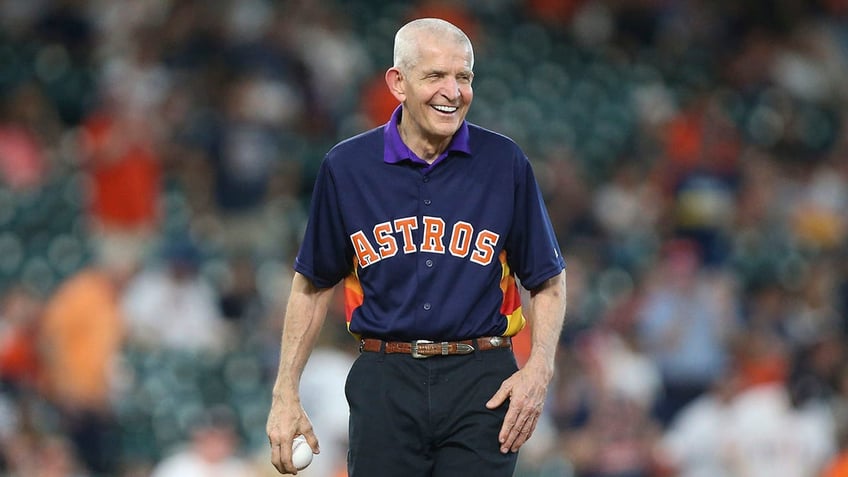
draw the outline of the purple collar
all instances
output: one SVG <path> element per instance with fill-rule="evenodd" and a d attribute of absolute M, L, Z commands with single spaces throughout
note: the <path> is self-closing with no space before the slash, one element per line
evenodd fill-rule
<path fill-rule="evenodd" d="M 409 148 L 402 140 L 398 128 L 402 111 L 402 106 L 398 106 L 393 113 L 389 122 L 385 125 L 384 130 L 385 145 L 384 148 L 384 161 L 389 164 L 393 164 L 408 160 L 414 163 L 425 165 L 428 170 L 446 158 L 450 152 L 461 152 L 470 156 L 469 135 L 467 122 L 463 121 L 460 127 L 452 138 L 445 151 L 442 153 L 430 164 L 420 158 L 413 152 Z"/>

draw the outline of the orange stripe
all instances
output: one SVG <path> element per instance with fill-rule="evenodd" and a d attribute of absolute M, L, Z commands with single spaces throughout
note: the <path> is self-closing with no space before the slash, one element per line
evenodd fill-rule
<path fill-rule="evenodd" d="M 507 261 L 506 251 L 501 251 L 499 258 L 502 269 L 502 276 L 500 285 L 503 295 L 502 305 L 500 311 L 507 318 L 507 328 L 504 335 L 509 336 L 514 336 L 525 327 L 526 321 L 523 315 L 520 292 L 517 285 L 515 278 L 511 271 Z"/>
<path fill-rule="evenodd" d="M 344 279 L 344 296 L 345 316 L 348 327 L 349 328 L 354 311 L 362 305 L 364 301 L 364 293 L 357 272 L 356 264 L 354 263 L 353 271 Z M 353 262 L 357 262 L 355 258 Z"/>

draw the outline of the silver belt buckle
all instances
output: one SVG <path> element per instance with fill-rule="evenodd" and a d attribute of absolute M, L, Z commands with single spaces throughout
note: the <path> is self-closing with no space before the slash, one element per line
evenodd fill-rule
<path fill-rule="evenodd" d="M 434 341 L 426 340 L 415 340 L 411 342 L 411 357 L 418 359 L 422 359 L 430 357 L 434 355 L 423 355 L 418 352 L 418 346 L 421 344 L 430 344 Z"/>

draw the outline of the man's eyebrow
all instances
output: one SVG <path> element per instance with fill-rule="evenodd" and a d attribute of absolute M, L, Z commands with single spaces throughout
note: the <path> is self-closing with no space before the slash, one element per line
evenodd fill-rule
<path fill-rule="evenodd" d="M 427 75 L 438 74 L 442 75 L 447 74 L 446 70 L 435 68 L 427 70 L 423 70 L 423 74 Z"/>
<path fill-rule="evenodd" d="M 445 76 L 451 74 L 447 70 L 438 68 L 431 69 L 422 71 L 422 75 L 425 76 L 438 75 Z M 457 72 L 455 76 L 473 76 L 474 74 L 472 70 L 463 69 Z"/>

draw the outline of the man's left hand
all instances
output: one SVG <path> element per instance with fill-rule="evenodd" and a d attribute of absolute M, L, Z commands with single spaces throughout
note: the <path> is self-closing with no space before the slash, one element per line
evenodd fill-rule
<path fill-rule="evenodd" d="M 540 417 L 546 396 L 550 373 L 546 373 L 543 367 L 533 367 L 529 364 L 515 373 L 511 377 L 504 381 L 498 390 L 486 404 L 487 408 L 494 409 L 500 406 L 509 398 L 509 406 L 499 436 L 502 453 L 515 452 L 528 440 L 533 433 Z"/>

